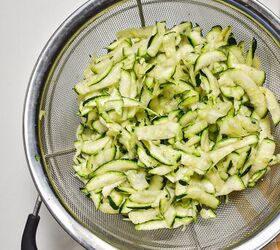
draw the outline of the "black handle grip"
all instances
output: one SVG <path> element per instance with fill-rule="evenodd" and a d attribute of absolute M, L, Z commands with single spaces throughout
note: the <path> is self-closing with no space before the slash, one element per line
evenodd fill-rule
<path fill-rule="evenodd" d="M 36 233 L 38 225 L 40 218 L 38 215 L 36 216 L 32 214 L 29 214 L 24 230 L 21 243 L 21 250 L 37 250 L 36 239 Z"/>

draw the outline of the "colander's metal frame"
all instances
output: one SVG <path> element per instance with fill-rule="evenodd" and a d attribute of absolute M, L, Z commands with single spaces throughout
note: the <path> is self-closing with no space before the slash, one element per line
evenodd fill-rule
<path fill-rule="evenodd" d="M 35 66 L 30 79 L 26 95 L 23 116 L 23 132 L 25 152 L 31 174 L 36 187 L 43 201 L 53 216 L 62 227 L 78 242 L 87 249 L 116 249 L 108 243 L 102 240 L 93 234 L 74 219 L 63 206 L 56 195 L 51 186 L 44 170 L 44 164 L 43 160 L 37 161 L 34 156 L 41 154 L 39 145 L 38 122 L 40 101 L 44 86 L 52 67 L 56 60 L 78 31 L 82 27 L 96 15 L 107 9 L 108 7 L 123 1 L 119 0 L 90 0 L 74 12 L 56 31 L 45 46 L 38 59 Z M 257 21 L 270 32 L 276 42 L 280 44 L 280 19 L 266 7 L 256 0 L 227 0 L 223 1 L 217 0 L 212 0 L 228 4 L 239 9 Z M 235 248 L 238 249 L 258 249 L 264 246 L 274 238 L 280 231 L 280 214 L 277 214 L 262 230 L 245 242 Z"/>

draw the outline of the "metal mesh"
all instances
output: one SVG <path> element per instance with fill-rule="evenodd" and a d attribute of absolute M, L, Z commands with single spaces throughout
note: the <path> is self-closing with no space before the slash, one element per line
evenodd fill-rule
<path fill-rule="evenodd" d="M 73 153 L 66 151 L 72 149 L 75 138 L 75 132 L 80 120 L 75 114 L 77 110 L 76 95 L 72 89 L 75 84 L 83 78 L 83 70 L 90 61 L 89 55 L 100 55 L 106 53 L 104 49 L 115 37 L 117 31 L 131 27 L 139 27 L 141 23 L 138 14 L 136 1 L 128 1 L 108 11 L 96 19 L 76 37 L 66 50 L 58 63 L 50 80 L 47 90 L 42 98 L 43 106 L 47 113 L 46 119 L 44 119 L 41 133 L 43 137 L 43 150 L 46 157 L 46 170 L 54 189 L 62 202 L 71 214 L 94 234 L 113 245 L 123 249 L 217 249 L 229 247 L 247 238 L 256 230 L 262 227 L 269 216 L 276 212 L 280 203 L 280 169 L 275 166 L 267 175 L 263 181 L 259 182 L 256 188 L 231 195 L 229 203 L 221 206 L 218 210 L 216 219 L 208 221 L 198 219 L 198 223 L 188 226 L 186 231 L 165 229 L 145 232 L 135 231 L 132 223 L 123 221 L 120 216 L 103 214 L 95 209 L 93 203 L 80 192 L 79 188 L 84 185 L 75 177 L 72 167 Z M 263 68 L 267 73 L 266 85 L 280 98 L 279 84 L 280 80 L 280 50 L 269 35 L 255 23 L 244 15 L 220 2 L 199 0 L 158 1 L 142 0 L 145 19 L 147 25 L 153 25 L 155 21 L 166 20 L 169 27 L 188 19 L 200 25 L 205 33 L 213 26 L 219 24 L 223 26 L 231 25 L 238 41 L 245 40 L 247 46 L 254 36 L 258 42 L 257 54 L 261 59 Z M 280 132 L 278 127 L 274 135 L 279 142 Z M 279 151 L 279 144 L 276 149 Z"/>

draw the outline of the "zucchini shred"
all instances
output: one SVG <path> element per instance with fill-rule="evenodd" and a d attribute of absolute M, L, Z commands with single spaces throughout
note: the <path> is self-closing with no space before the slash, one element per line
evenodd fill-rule
<path fill-rule="evenodd" d="M 215 26 L 203 37 L 201 27 L 190 22 L 185 22 L 168 29 L 165 22 L 158 22 L 152 27 L 129 29 L 118 32 L 117 37 L 107 48 L 108 53 L 100 57 L 94 57 L 84 72 L 84 79 L 75 85 L 74 89 L 78 96 L 78 116 L 82 119 L 76 134 L 74 164 L 75 175 L 85 184 L 80 190 L 93 201 L 96 209 L 109 214 L 121 214 L 135 225 L 135 230 L 151 230 L 163 228 L 180 228 L 197 221 L 199 215 L 204 219 L 216 218 L 216 210 L 224 199 L 232 192 L 252 187 L 268 172 L 270 167 L 280 162 L 280 156 L 275 154 L 276 143 L 271 133 L 271 122 L 276 126 L 280 121 L 280 107 L 274 94 L 263 86 L 267 76 L 260 68 L 260 60 L 256 54 L 257 43 L 254 38 L 247 52 L 244 51 L 244 42 L 237 43 L 233 35 L 231 26 L 224 27 Z"/>

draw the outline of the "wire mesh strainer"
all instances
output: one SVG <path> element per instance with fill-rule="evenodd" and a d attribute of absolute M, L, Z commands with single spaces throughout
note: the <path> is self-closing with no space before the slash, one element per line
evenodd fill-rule
<path fill-rule="evenodd" d="M 95 209 L 93 203 L 82 194 L 79 189 L 82 185 L 74 176 L 74 172 L 72 168 L 73 150 L 76 129 L 80 120 L 75 114 L 77 110 L 76 95 L 72 89 L 75 84 L 83 78 L 83 70 L 90 62 L 90 55 L 100 55 L 106 53 L 104 48 L 115 38 L 117 31 L 127 28 L 142 26 L 138 7 L 142 5 L 146 25 L 152 25 L 159 20 L 166 20 L 169 27 L 188 19 L 199 24 L 206 33 L 214 25 L 231 25 L 238 41 L 244 40 L 247 46 L 254 36 L 258 42 L 257 54 L 261 59 L 263 68 L 267 73 L 266 86 L 274 92 L 280 101 L 280 32 L 280 20 L 256 1 L 175 0 L 149 0 L 135 1 L 92 0 L 81 7 L 61 26 L 50 40 L 39 58 L 30 81 L 24 114 L 24 135 L 26 152 L 32 176 L 41 196 L 51 212 L 66 231 L 87 248 L 111 249 L 112 246 L 123 249 L 215 249 L 239 247 L 246 249 L 255 249 L 267 244 L 280 230 L 280 218 L 277 214 L 280 206 L 280 170 L 276 165 L 256 188 L 231 195 L 229 203 L 218 208 L 216 220 L 207 221 L 199 220 L 196 224 L 188 226 L 186 231 L 165 229 L 145 232 L 135 231 L 132 223 L 122 220 L 121 216 L 103 214 Z M 39 110 L 46 110 L 46 117 L 39 121 Z M 274 131 L 275 140 L 280 140 L 280 127 Z M 40 161 L 34 160 L 37 153 L 42 157 Z M 280 151 L 278 142 L 277 153 Z"/>

